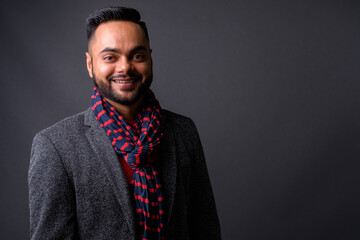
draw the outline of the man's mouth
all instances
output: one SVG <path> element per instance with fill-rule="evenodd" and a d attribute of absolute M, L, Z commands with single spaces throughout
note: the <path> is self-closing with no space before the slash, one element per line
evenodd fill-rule
<path fill-rule="evenodd" d="M 131 79 L 129 80 L 111 80 L 114 81 L 116 83 L 131 83 L 136 81 L 136 79 Z"/>
<path fill-rule="evenodd" d="M 119 75 L 114 75 L 109 77 L 108 80 L 113 81 L 116 83 L 131 83 L 136 81 L 142 78 L 140 77 L 142 76 L 140 76 L 133 74 L 126 75 L 118 74 Z"/>

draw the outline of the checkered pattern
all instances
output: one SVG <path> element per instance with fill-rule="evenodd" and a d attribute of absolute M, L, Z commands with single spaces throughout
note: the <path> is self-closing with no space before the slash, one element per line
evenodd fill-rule
<path fill-rule="evenodd" d="M 152 164 L 148 162 L 149 157 L 151 152 L 159 145 L 162 134 L 160 130 L 160 106 L 153 93 L 149 90 L 145 97 L 144 108 L 139 113 L 134 123 L 130 125 L 99 93 L 95 87 L 91 99 L 91 103 L 93 112 L 96 118 L 109 137 L 112 144 L 117 154 L 122 156 L 134 172 L 130 185 L 135 200 L 141 236 L 142 240 L 149 239 L 154 239 L 163 240 L 163 216 L 164 212 L 163 207 L 163 200 L 160 181 L 159 183 L 158 173 Z"/>

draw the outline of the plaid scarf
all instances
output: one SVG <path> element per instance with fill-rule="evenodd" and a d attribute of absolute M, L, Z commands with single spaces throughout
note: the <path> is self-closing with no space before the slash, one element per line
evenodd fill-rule
<path fill-rule="evenodd" d="M 134 124 L 130 125 L 99 93 L 95 87 L 91 99 L 91 103 L 93 112 L 96 118 L 109 137 L 116 153 L 124 158 L 134 172 L 132 179 L 130 183 L 130 188 L 135 200 L 140 230 L 142 239 L 163 239 L 163 198 L 158 173 L 152 164 L 148 162 L 150 153 L 159 145 L 162 134 L 160 130 L 160 106 L 153 93 L 149 90 L 144 99 L 144 108 L 139 112 Z"/>

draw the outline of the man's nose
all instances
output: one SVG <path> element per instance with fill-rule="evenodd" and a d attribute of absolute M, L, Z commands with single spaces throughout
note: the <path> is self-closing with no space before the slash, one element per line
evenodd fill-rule
<path fill-rule="evenodd" d="M 131 67 L 131 64 L 129 60 L 125 57 L 121 57 L 118 62 L 116 69 L 117 72 L 121 73 L 126 74 L 130 71 Z"/>

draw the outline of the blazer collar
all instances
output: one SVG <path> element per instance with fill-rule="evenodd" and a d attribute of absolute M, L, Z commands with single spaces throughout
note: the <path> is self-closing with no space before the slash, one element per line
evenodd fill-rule
<path fill-rule="evenodd" d="M 175 195 L 176 189 L 177 169 L 176 146 L 176 139 L 171 125 L 171 121 L 169 121 L 166 111 L 162 111 L 161 126 L 163 130 L 164 135 L 160 141 L 159 152 L 159 160 L 162 167 L 161 176 L 162 174 L 162 187 L 164 198 L 165 219 L 164 222 L 168 224 L 170 220 L 172 211 L 174 204 Z"/>
<path fill-rule="evenodd" d="M 130 227 L 130 229 L 135 229 L 135 223 L 134 210 L 131 202 L 129 190 L 126 178 L 116 154 L 104 130 L 101 128 L 99 123 L 94 116 L 91 107 L 85 111 L 84 125 L 91 127 L 86 134 L 97 156 L 97 159 L 101 162 L 110 183 L 113 189 Z M 159 153 L 158 155 L 161 168 L 162 182 L 162 187 L 164 199 L 165 218 L 164 222 L 168 224 L 170 220 L 172 210 L 174 203 L 176 188 L 177 167 L 176 150 L 176 139 L 172 129 L 171 122 L 168 118 L 167 111 L 162 111 L 161 126 L 164 134 L 159 147 Z"/>

